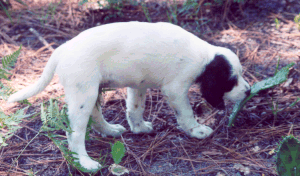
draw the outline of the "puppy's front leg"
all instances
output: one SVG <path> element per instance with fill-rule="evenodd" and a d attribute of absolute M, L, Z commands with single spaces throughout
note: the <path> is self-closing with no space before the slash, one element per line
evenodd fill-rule
<path fill-rule="evenodd" d="M 137 133 L 149 133 L 153 130 L 151 122 L 147 122 L 143 120 L 143 113 L 145 108 L 146 90 L 148 89 L 135 89 L 127 87 L 127 95 L 126 104 L 127 108 L 126 113 L 127 120 L 131 129 L 132 132 Z"/>
<path fill-rule="evenodd" d="M 192 109 L 187 95 L 189 87 L 184 87 L 184 84 L 174 83 L 173 84 L 169 84 L 163 87 L 162 89 L 163 93 L 167 96 L 168 101 L 173 110 L 174 110 L 176 118 L 177 118 L 177 122 L 184 131 L 192 137 L 196 137 L 197 138 L 202 139 L 210 135 L 213 131 L 210 127 L 203 125 L 199 124 L 194 117 Z"/>

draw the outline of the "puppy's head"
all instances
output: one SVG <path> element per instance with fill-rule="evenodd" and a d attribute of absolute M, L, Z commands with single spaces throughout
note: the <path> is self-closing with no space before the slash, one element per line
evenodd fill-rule
<path fill-rule="evenodd" d="M 205 66 L 204 72 L 197 78 L 195 82 L 200 84 L 202 95 L 213 107 L 220 109 L 224 109 L 225 107 L 224 99 L 228 99 L 235 102 L 243 100 L 245 97 L 249 96 L 250 92 L 250 87 L 248 83 L 243 79 L 242 74 L 242 67 L 238 58 L 231 50 L 219 47 L 218 48 L 218 52 L 214 55 L 214 59 L 209 63 Z"/>

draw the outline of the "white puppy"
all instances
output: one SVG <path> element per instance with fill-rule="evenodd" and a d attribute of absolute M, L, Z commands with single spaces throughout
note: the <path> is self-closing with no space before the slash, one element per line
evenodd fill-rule
<path fill-rule="evenodd" d="M 187 95 L 190 85 L 197 82 L 200 86 L 203 97 L 213 106 L 219 108 L 224 108 L 224 98 L 234 101 L 239 101 L 245 98 L 250 92 L 250 86 L 242 77 L 242 67 L 237 56 L 231 50 L 221 47 L 213 46 L 178 26 L 167 23 L 124 22 L 104 25 L 88 29 L 56 49 L 49 60 L 40 79 L 33 85 L 22 90 L 10 96 L 8 102 L 20 101 L 35 95 L 42 91 L 50 82 L 56 71 L 65 90 L 66 101 L 69 109 L 68 113 L 71 127 L 74 132 L 67 134 L 70 149 L 78 154 L 79 162 L 84 168 L 93 170 L 99 168 L 100 164 L 89 157 L 85 147 L 85 133 L 90 114 L 96 123 L 93 128 L 104 135 L 119 136 L 126 130 L 122 125 L 110 124 L 103 118 L 101 108 L 96 106 L 96 102 L 100 95 L 98 89 L 105 87 L 127 87 L 127 98 L 126 102 L 127 110 L 126 116 L 132 132 L 137 133 L 148 133 L 152 131 L 152 124 L 143 120 L 143 113 L 145 106 L 146 88 L 160 88 L 174 111 L 179 125 L 189 135 L 200 139 L 204 138 L 212 133 L 212 128 L 199 124 L 195 119 Z"/>

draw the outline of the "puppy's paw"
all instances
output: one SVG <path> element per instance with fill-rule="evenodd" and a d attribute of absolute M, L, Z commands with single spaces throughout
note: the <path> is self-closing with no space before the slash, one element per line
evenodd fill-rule
<path fill-rule="evenodd" d="M 96 124 L 92 125 L 92 126 L 94 130 L 102 135 L 102 137 L 110 136 L 114 137 L 118 137 L 121 136 L 122 133 L 126 131 L 126 127 L 125 129 L 122 125 L 116 124 L 108 124 L 104 126 L 105 127 Z"/>
<path fill-rule="evenodd" d="M 190 129 L 189 132 L 190 136 L 193 137 L 200 139 L 203 139 L 209 136 L 213 131 L 210 127 L 203 125 L 198 124 L 200 125 L 196 127 Z"/>
<path fill-rule="evenodd" d="M 91 159 L 90 157 L 86 156 L 79 156 L 79 164 L 90 172 L 94 172 L 98 170 L 102 167 L 101 164 L 100 164 L 97 162 Z"/>
<path fill-rule="evenodd" d="M 131 127 L 131 131 L 134 133 L 138 134 L 139 133 L 149 133 L 153 131 L 152 123 L 151 122 L 141 121 L 137 123 L 135 123 L 135 125 Z"/>

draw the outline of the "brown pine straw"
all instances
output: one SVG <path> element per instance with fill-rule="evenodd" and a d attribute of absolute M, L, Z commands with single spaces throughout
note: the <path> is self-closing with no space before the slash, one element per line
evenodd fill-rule
<path fill-rule="evenodd" d="M 299 81 L 300 73 L 299 61 L 300 53 L 299 32 L 290 13 L 274 14 L 270 13 L 265 19 L 254 19 L 251 23 L 247 23 L 240 18 L 231 18 L 229 8 L 230 2 L 226 1 L 227 5 L 222 12 L 223 16 L 214 16 L 203 9 L 199 13 L 199 17 L 215 19 L 210 23 L 204 24 L 200 27 L 204 34 L 196 32 L 202 38 L 218 45 L 233 46 L 239 56 L 243 66 L 245 79 L 252 85 L 257 82 L 274 75 L 278 58 L 280 58 L 279 68 L 291 62 L 296 63 L 289 76 L 293 81 L 286 88 L 282 85 L 277 86 L 274 90 L 257 95 L 253 100 L 247 103 L 234 127 L 227 129 L 228 117 L 231 112 L 233 104 L 228 101 L 226 111 L 217 111 L 206 105 L 203 113 L 195 117 L 201 122 L 211 126 L 215 131 L 210 137 L 203 140 L 189 138 L 184 132 L 179 129 L 173 112 L 159 91 L 153 88 L 147 93 L 146 107 L 144 116 L 145 120 L 153 122 L 154 128 L 154 134 L 132 134 L 125 119 L 125 106 L 126 89 L 118 89 L 114 92 L 108 92 L 104 94 L 103 114 L 112 123 L 119 123 L 126 127 L 128 131 L 123 134 L 121 138 L 102 137 L 94 132 L 90 134 L 92 140 L 86 143 L 89 155 L 96 158 L 107 156 L 104 164 L 108 165 L 114 163 L 110 154 L 111 144 L 118 140 L 124 143 L 127 151 L 125 156 L 120 164 L 130 170 L 131 175 L 200 175 L 222 173 L 229 175 L 234 175 L 238 172 L 233 168 L 234 164 L 238 163 L 250 168 L 252 173 L 268 175 L 276 175 L 273 154 L 268 153 L 276 148 L 282 136 L 291 134 L 300 139 L 300 104 L 298 103 L 293 107 L 289 107 L 300 95 L 300 85 Z M 103 17 L 113 12 L 104 10 L 92 11 L 82 11 L 78 5 L 78 1 L 72 1 L 64 2 L 57 7 L 57 12 L 42 24 L 40 18 L 45 15 L 45 8 L 49 5 L 49 1 L 39 1 L 39 4 L 30 1 L 28 9 L 11 1 L 17 13 L 11 13 L 14 24 L 1 12 L 0 17 L 1 28 L 0 33 L 0 57 L 7 55 L 18 49 L 20 44 L 24 45 L 10 77 L 11 81 L 1 80 L 3 84 L 14 89 L 19 90 L 32 84 L 39 78 L 52 52 L 48 49 L 50 45 L 55 48 L 72 38 L 85 29 L 95 26 L 99 22 L 104 25 Z M 32 168 L 40 174 L 66 175 L 69 169 L 66 161 L 56 146 L 46 136 L 40 135 L 25 150 L 20 158 L 13 167 L 10 175 L 23 175 Z M 0 175 L 7 175 L 7 171 L 11 166 L 12 160 L 17 157 L 31 139 L 33 135 L 37 134 L 41 126 L 40 116 L 24 119 L 19 130 L 12 138 L 7 141 L 9 145 L 0 149 Z M 37 96 L 28 99 L 33 104 L 25 113 L 40 112 L 40 103 L 45 102 L 51 98 L 60 97 L 60 109 L 64 102 L 64 91 L 56 76 L 47 88 Z M 130 9 L 124 8 L 124 21 L 137 20 L 146 21 L 141 7 Z M 5 100 L 0 99 L 0 108 L 6 115 L 26 106 L 19 103 L 8 105 Z M 202 101 L 198 86 L 193 85 L 190 90 L 189 97 L 192 105 Z M 152 17 L 152 21 L 167 21 L 167 15 L 149 6 L 148 10 Z M 29 32 L 28 28 L 34 28 L 49 44 L 45 45 L 39 41 L 35 35 Z M 275 17 L 282 21 L 278 30 L 273 25 Z M 216 28 L 216 24 L 223 22 L 229 27 Z M 195 24 L 186 25 L 187 30 L 194 31 Z M 276 107 L 277 102 L 279 111 L 275 117 L 272 107 Z M 188 18 L 179 16 L 178 19 L 187 22 Z M 108 175 L 107 168 L 103 168 L 103 173 Z M 65 136 L 63 132 L 59 131 L 55 133 Z M 200 0 L 199 4 L 203 5 L 206 1 Z M 260 147 L 254 151 L 253 147 Z M 73 174 L 78 172 L 71 170 Z"/>

